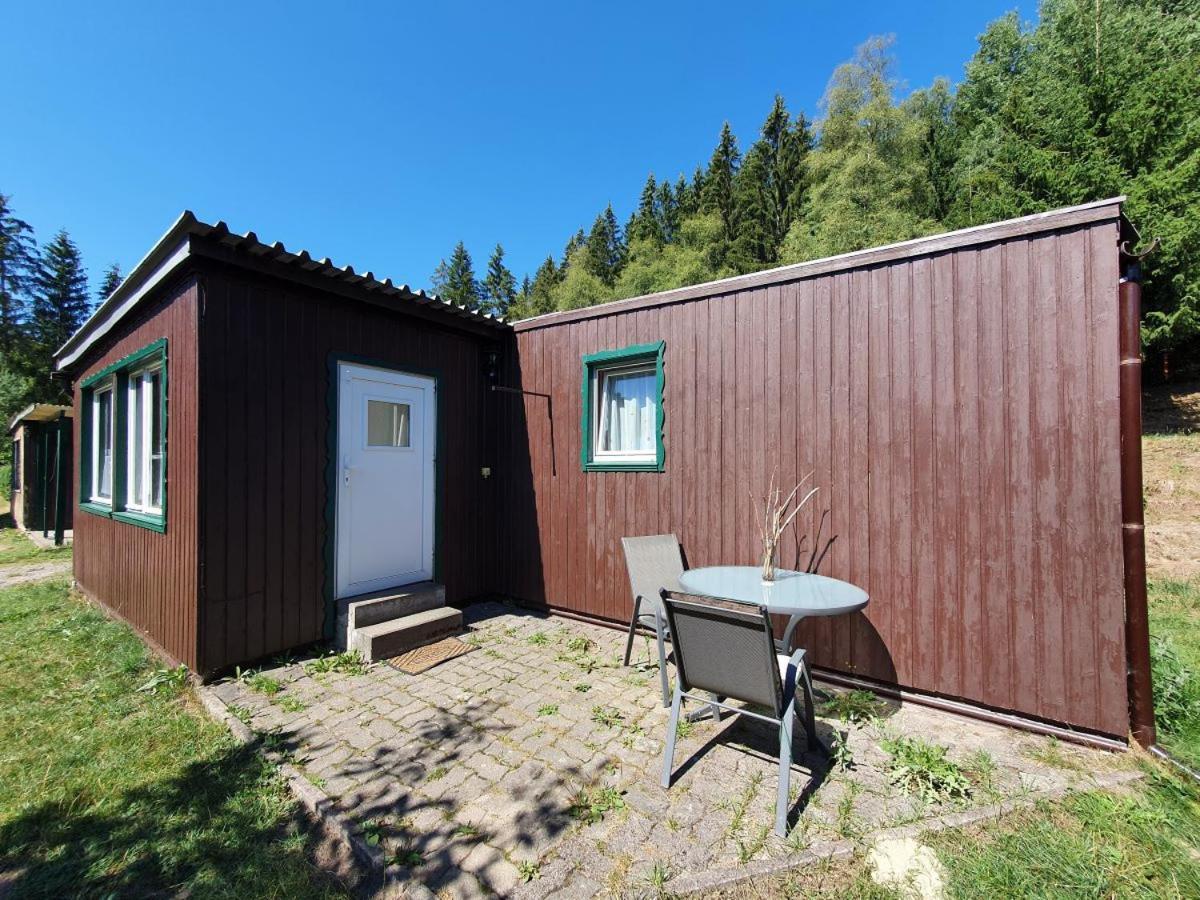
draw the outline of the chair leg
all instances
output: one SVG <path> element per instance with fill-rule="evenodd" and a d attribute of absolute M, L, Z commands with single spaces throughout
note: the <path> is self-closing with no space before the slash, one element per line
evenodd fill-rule
<path fill-rule="evenodd" d="M 628 666 L 630 661 L 631 653 L 640 607 L 641 598 L 640 596 L 635 599 L 633 611 L 630 622 L 624 656 L 624 666 Z"/>
<path fill-rule="evenodd" d="M 804 715 L 804 725 L 809 748 L 814 749 L 818 747 L 824 750 L 824 746 L 818 738 L 815 725 L 815 707 L 813 690 L 807 664 L 801 665 L 800 676 L 805 708 Z"/>
<path fill-rule="evenodd" d="M 678 725 L 682 704 L 682 693 L 677 682 L 675 690 L 669 718 L 667 738 L 665 744 L 663 768 L 661 783 L 663 788 L 670 788 L 674 752 Z"/>
<path fill-rule="evenodd" d="M 795 713 L 795 703 L 787 703 L 780 725 L 779 773 L 775 831 L 782 839 L 787 837 L 787 822 L 790 805 L 790 776 Z"/>
<path fill-rule="evenodd" d="M 656 632 L 658 655 L 658 660 L 663 706 L 668 706 L 671 701 L 671 690 L 667 670 L 667 663 L 664 639 L 663 635 L 664 625 L 660 614 L 656 614 Z"/>

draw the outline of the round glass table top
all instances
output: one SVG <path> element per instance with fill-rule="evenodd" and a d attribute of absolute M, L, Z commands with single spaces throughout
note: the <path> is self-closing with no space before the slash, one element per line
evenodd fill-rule
<path fill-rule="evenodd" d="M 868 594 L 860 588 L 847 582 L 820 575 L 781 569 L 776 569 L 776 581 L 763 582 L 761 568 L 756 566 L 714 566 L 686 570 L 678 580 L 686 592 L 765 606 L 772 613 L 798 617 L 839 615 L 862 610 L 868 603 Z"/>

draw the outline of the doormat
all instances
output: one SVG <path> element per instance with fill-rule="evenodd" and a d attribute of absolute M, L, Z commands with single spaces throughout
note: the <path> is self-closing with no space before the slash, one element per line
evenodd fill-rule
<path fill-rule="evenodd" d="M 456 637 L 450 637 L 402 653 L 385 660 L 386 664 L 400 671 L 414 675 L 420 674 L 443 662 L 466 654 L 476 649 L 475 645 L 465 643 Z"/>

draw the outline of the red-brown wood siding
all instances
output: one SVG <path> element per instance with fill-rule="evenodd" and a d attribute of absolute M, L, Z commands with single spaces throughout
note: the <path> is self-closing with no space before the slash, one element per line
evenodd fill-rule
<path fill-rule="evenodd" d="M 451 604 L 494 590 L 495 521 L 491 513 L 494 481 L 482 478 L 481 468 L 495 466 L 484 358 L 486 340 L 466 332 L 212 261 L 204 273 L 201 380 L 204 402 L 201 421 L 203 476 L 201 482 L 203 587 L 201 605 L 203 669 L 208 672 L 321 639 L 325 614 L 326 544 L 333 532 L 327 509 L 328 371 L 332 353 L 438 376 L 439 478 L 437 493 L 436 568 Z"/>
<path fill-rule="evenodd" d="M 126 620 L 168 655 L 194 669 L 200 665 L 197 643 L 197 424 L 198 420 L 197 339 L 197 312 L 198 284 L 190 277 L 167 288 L 140 313 L 102 341 L 98 355 L 92 355 L 75 379 L 74 447 L 82 448 L 79 430 L 83 418 L 78 384 L 95 372 L 161 338 L 167 338 L 167 411 L 166 528 L 163 534 L 75 509 L 74 519 L 74 575 L 84 592 Z M 76 453 L 76 485 L 80 454 Z"/>
<path fill-rule="evenodd" d="M 504 592 L 556 609 L 626 621 L 632 605 L 620 545 L 621 536 L 674 531 L 680 537 L 690 566 L 758 562 L 749 493 L 762 495 L 773 470 L 788 487 L 809 471 L 820 492 L 783 543 L 782 563 L 802 567 L 817 553 L 821 572 L 864 586 L 873 599 L 864 615 L 806 622 L 800 635 L 818 665 L 1114 735 L 1127 732 L 1120 509 L 1117 328 L 1118 228 L 1116 217 L 1039 233 L 1014 234 L 941 252 L 915 250 L 903 258 L 769 283 L 657 305 L 647 303 L 519 325 L 504 377 L 532 394 L 499 398 L 503 469 L 497 578 Z M 581 355 L 665 339 L 665 473 L 583 473 L 580 464 Z"/>

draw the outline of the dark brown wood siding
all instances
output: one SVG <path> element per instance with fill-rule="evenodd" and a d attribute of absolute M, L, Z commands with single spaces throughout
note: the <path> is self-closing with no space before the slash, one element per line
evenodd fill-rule
<path fill-rule="evenodd" d="M 133 625 L 171 658 L 196 670 L 200 665 L 197 643 L 197 428 L 199 403 L 197 372 L 197 316 L 199 288 L 194 278 L 189 277 L 155 293 L 159 296 L 102 342 L 75 377 L 74 445 L 82 449 L 79 430 L 83 418 L 78 384 L 97 371 L 163 337 L 167 340 L 167 408 L 166 529 L 162 534 L 138 526 L 117 522 L 76 509 L 74 519 L 74 575 L 82 590 Z M 76 453 L 75 482 L 78 486 L 80 453 Z"/>
<path fill-rule="evenodd" d="M 202 658 L 207 672 L 322 639 L 326 596 L 326 543 L 333 534 L 327 488 L 329 369 L 332 354 L 438 377 L 439 467 L 435 577 L 445 584 L 448 602 L 459 603 L 494 589 L 495 528 L 492 507 L 493 481 L 482 478 L 481 468 L 494 465 L 484 369 L 485 338 L 422 319 L 213 261 L 206 263 L 201 381 L 205 401 L 201 423 L 203 470 L 201 487 L 203 549 Z"/>
<path fill-rule="evenodd" d="M 953 250 L 931 244 L 854 265 L 817 266 L 810 275 L 764 274 L 725 294 L 690 289 L 662 302 L 641 301 L 519 324 L 504 376 L 532 394 L 496 399 L 502 411 L 499 586 L 511 595 L 571 612 L 622 622 L 630 615 L 631 601 L 620 545 L 621 536 L 674 531 L 680 537 L 690 566 L 758 563 L 749 494 L 762 495 L 774 469 L 788 486 L 810 471 L 819 493 L 781 549 L 784 565 L 804 567 L 817 554 L 822 572 L 863 586 L 873 598 L 865 615 L 804 623 L 801 639 L 820 666 L 1114 735 L 1127 733 L 1120 510 L 1117 323 L 1118 229 L 1115 210 L 1101 220 L 1050 230 L 1045 225 L 967 240 Z M 583 473 L 580 466 L 581 358 L 585 353 L 665 340 L 665 473 Z"/>

